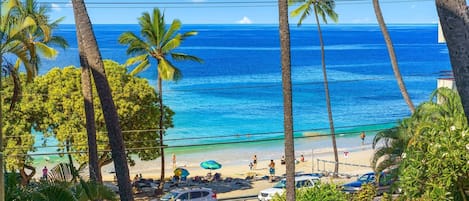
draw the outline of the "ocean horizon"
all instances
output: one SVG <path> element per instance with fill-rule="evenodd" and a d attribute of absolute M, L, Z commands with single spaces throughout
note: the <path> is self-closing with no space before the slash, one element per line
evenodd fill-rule
<path fill-rule="evenodd" d="M 204 25 L 188 24 L 183 26 L 182 31 L 197 30 L 199 35 L 186 39 L 177 51 L 201 57 L 205 63 L 179 62 L 174 63 L 183 72 L 183 79 L 178 82 L 163 82 L 163 103 L 176 112 L 173 118 L 175 127 L 167 130 L 166 141 L 172 152 L 184 153 L 198 149 L 196 145 L 218 144 L 224 147 L 235 146 L 241 149 L 249 144 L 264 144 L 258 149 L 268 149 L 265 145 L 281 146 L 281 139 L 283 135 L 283 104 L 281 85 L 280 51 L 277 24 L 250 24 L 246 25 L 224 24 L 208 24 Z M 326 62 L 334 123 L 336 128 L 339 147 L 354 147 L 360 142 L 358 135 L 361 131 L 368 131 L 367 140 L 371 140 L 376 131 L 394 126 L 399 120 L 409 116 L 410 112 L 402 97 L 393 74 L 385 43 L 378 25 L 366 24 L 345 24 L 335 25 L 329 24 L 322 27 L 326 53 Z M 330 138 L 309 138 L 312 133 L 329 134 L 329 126 L 325 100 L 320 55 L 320 48 L 315 25 L 310 24 L 299 27 L 291 22 L 291 47 L 293 98 L 293 113 L 295 136 L 299 139 L 305 138 L 317 140 L 298 140 L 308 142 L 297 146 L 300 150 L 309 147 L 327 148 L 331 146 Z M 451 69 L 446 45 L 437 43 L 437 24 L 390 24 L 388 28 L 394 45 L 401 72 L 411 98 L 416 106 L 429 99 L 430 94 L 437 86 L 437 80 Z M 135 24 L 109 25 L 97 24 L 93 27 L 103 59 L 111 59 L 123 64 L 129 56 L 125 54 L 126 46 L 119 45 L 117 40 L 120 34 L 126 31 L 139 32 L 139 26 Z M 75 29 L 74 25 L 61 25 L 53 34 L 65 37 L 71 45 L 67 50 L 58 49 L 59 55 L 56 60 L 43 60 L 39 73 L 44 75 L 51 67 L 79 66 Z M 137 76 L 147 79 L 152 86 L 156 86 L 156 66 L 153 62 L 151 67 Z M 47 152 L 47 149 L 38 148 L 38 152 Z"/>

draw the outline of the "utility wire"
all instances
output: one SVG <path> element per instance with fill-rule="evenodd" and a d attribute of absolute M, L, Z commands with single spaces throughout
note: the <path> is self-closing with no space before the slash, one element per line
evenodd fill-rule
<path fill-rule="evenodd" d="M 223 142 L 206 143 L 198 144 L 183 145 L 165 146 L 137 147 L 139 148 L 127 148 L 126 151 L 145 150 L 157 149 L 164 148 L 176 148 L 195 147 L 206 146 L 225 145 L 230 144 L 251 143 L 260 142 L 279 141 L 284 139 L 283 137 L 279 136 L 280 137 L 262 139 L 248 140 L 239 141 Z M 53 155 L 59 155 L 71 153 L 89 153 L 86 151 L 72 151 L 70 152 L 56 152 L 42 153 L 20 154 L 11 154 L 4 157 L 25 156 L 30 156 Z M 330 132 L 329 134 L 319 134 L 311 136 L 298 136 L 294 139 L 304 139 L 322 137 L 327 137 L 331 136 Z M 343 136 L 355 134 L 358 132 L 340 132 L 334 134 Z M 375 132 L 383 129 L 372 129 L 370 130 L 363 130 L 369 132 Z M 97 152 L 103 153 L 105 152 L 109 152 L 112 150 L 101 150 Z"/>
<path fill-rule="evenodd" d="M 239 137 L 244 137 L 249 138 L 253 136 L 261 136 L 277 134 L 283 134 L 283 131 L 276 131 L 270 132 L 240 134 L 227 135 L 211 136 L 196 137 L 188 138 L 166 139 L 165 142 L 172 141 L 177 141 L 200 140 L 206 140 L 204 139 L 210 140 L 224 138 L 237 138 L 239 141 Z M 349 126 L 336 127 L 336 129 L 353 128 L 372 126 L 379 125 L 387 124 L 391 124 L 391 122 L 388 123 L 372 124 L 359 125 Z M 295 133 L 301 132 L 316 131 L 325 130 L 329 128 L 315 128 L 311 129 L 297 130 L 293 132 L 297 132 Z M 32 147 L 35 149 L 45 148 L 60 147 L 65 147 L 65 145 L 59 145 L 37 146 Z M 152 142 L 156 143 L 156 138 L 155 141 L 128 141 L 123 143 L 129 144 L 143 142 L 147 143 Z M 29 148 L 29 146 L 25 146 L 21 147 L 6 148 L 11 150 L 16 149 Z M 73 147 L 79 147 L 88 146 L 87 144 L 74 144 Z M 370 129 L 366 130 L 362 130 L 365 131 L 372 132 L 381 130 L 383 129 Z M 335 134 L 351 134 L 356 132 L 348 131 L 350 132 L 340 132 Z M 163 146 L 166 147 L 178 147 L 178 145 L 173 145 L 171 146 Z M 330 135 L 328 134 L 317 134 L 320 135 Z M 106 142 L 104 141 L 98 141 L 101 142 Z M 300 136 L 296 138 L 301 138 Z M 159 148 L 159 146 L 155 148 Z M 246 140 L 242 141 L 245 142 Z M 184 146 L 186 145 L 181 145 Z M 192 145 L 195 146 L 197 145 Z"/>

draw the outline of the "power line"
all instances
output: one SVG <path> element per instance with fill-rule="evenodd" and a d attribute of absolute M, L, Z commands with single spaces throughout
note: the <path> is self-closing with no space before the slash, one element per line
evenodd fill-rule
<path fill-rule="evenodd" d="M 172 141 L 202 140 L 207 139 L 233 138 L 245 137 L 249 138 L 253 136 L 263 136 L 277 134 L 283 134 L 283 131 L 274 131 L 270 132 L 251 133 L 241 134 L 224 135 L 214 136 L 206 136 L 187 138 L 166 139 L 165 142 Z M 353 128 L 373 126 L 387 124 L 391 124 L 395 122 L 388 122 L 386 123 L 367 124 L 359 125 L 353 125 L 338 127 L 335 129 L 340 129 Z M 306 129 L 292 131 L 297 133 L 300 132 L 317 131 L 329 129 L 327 126 L 323 128 Z M 61 147 L 65 147 L 65 145 L 59 145 L 39 146 L 34 146 L 33 149 L 46 148 Z M 88 146 L 88 144 L 75 144 L 71 146 L 77 147 L 81 147 Z M 127 141 L 126 144 L 136 143 L 143 142 L 150 142 L 148 141 Z M 7 148 L 12 150 L 16 149 L 29 148 L 29 146 L 25 147 L 21 147 Z M 358 133 L 356 132 L 344 132 L 340 133 L 335 134 L 352 133 Z M 166 147 L 178 147 L 178 145 L 173 145 L 171 146 L 163 146 Z M 378 131 L 376 130 L 364 130 L 367 131 Z M 107 142 L 105 141 L 97 141 L 100 142 Z M 156 142 L 156 138 L 155 141 L 149 141 L 152 142 Z M 321 133 L 317 135 L 322 135 Z M 245 140 L 241 142 L 246 142 Z M 160 146 L 156 147 L 159 148 Z M 184 146 L 186 145 L 181 145 Z"/>
<path fill-rule="evenodd" d="M 212 146 L 218 145 L 235 144 L 248 143 L 263 142 L 276 141 L 283 140 L 283 137 L 276 137 L 274 138 L 259 139 L 239 141 L 223 142 L 206 143 L 198 144 L 185 145 L 165 146 L 159 146 L 145 147 L 131 148 L 127 148 L 126 151 L 143 150 L 155 149 L 166 148 L 180 148 L 189 147 Z M 59 155 L 71 153 L 71 154 L 76 153 L 89 153 L 86 151 L 72 151 L 70 152 L 56 152 L 42 153 L 20 154 L 12 154 L 4 157 L 25 156 L 31 156 L 52 155 Z M 302 139 L 322 137 L 328 137 L 332 134 L 328 133 L 326 134 L 319 134 L 311 136 L 298 136 L 294 139 Z M 343 136 L 348 135 L 355 134 L 358 132 L 340 132 L 334 134 Z M 383 129 L 372 129 L 368 130 L 363 131 L 372 132 L 380 131 Z M 100 150 L 101 153 L 105 152 L 109 152 L 112 150 Z"/>

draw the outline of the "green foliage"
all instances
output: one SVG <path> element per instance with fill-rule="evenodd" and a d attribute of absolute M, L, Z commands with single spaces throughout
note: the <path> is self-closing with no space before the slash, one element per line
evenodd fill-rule
<path fill-rule="evenodd" d="M 158 76 L 163 80 L 172 80 L 176 81 L 182 78 L 182 74 L 178 68 L 171 63 L 167 55 L 170 55 L 174 61 L 191 61 L 202 62 L 202 59 L 191 55 L 175 52 L 175 51 L 187 37 L 193 36 L 198 33 L 194 31 L 191 31 L 183 33 L 179 33 L 182 25 L 178 19 L 174 19 L 170 25 L 171 26 L 166 26 L 163 13 L 159 9 L 155 8 L 151 15 L 147 11 L 139 18 L 139 22 L 141 29 L 141 33 L 142 37 L 137 36 L 132 32 L 124 32 L 118 39 L 119 43 L 128 46 L 126 54 L 134 56 L 127 61 L 126 65 L 138 64 L 130 74 L 136 74 L 144 70 L 150 66 L 149 58 L 152 57 L 158 61 Z"/>
<path fill-rule="evenodd" d="M 81 78 L 81 69 L 72 67 L 68 67 L 61 69 L 52 69 L 46 74 L 37 78 L 34 83 L 33 89 L 37 95 L 30 102 L 41 108 L 47 115 L 37 122 L 37 129 L 49 135 L 55 136 L 59 143 L 58 151 L 64 152 L 67 141 L 71 143 L 70 151 L 77 152 L 73 154 L 75 160 L 82 164 L 88 162 L 87 147 L 87 135 L 85 131 L 85 117 L 83 99 L 80 82 Z M 125 67 L 113 61 L 104 61 L 107 76 L 119 117 L 122 130 L 131 132 L 123 132 L 124 141 L 126 146 L 129 161 L 133 165 L 133 160 L 129 155 L 136 155 L 142 160 L 148 160 L 155 159 L 159 154 L 157 149 L 158 143 L 158 134 L 154 128 L 158 128 L 159 110 L 159 104 L 157 100 L 157 95 L 149 84 L 147 80 L 128 75 Z M 100 102 L 96 91 L 93 91 L 97 134 L 98 150 L 100 154 L 100 166 L 111 163 L 110 149 Z M 172 117 L 174 113 L 169 108 L 165 107 L 165 128 L 173 127 Z M 147 146 L 149 149 L 140 149 Z"/>
<path fill-rule="evenodd" d="M 81 178 L 80 182 L 71 189 L 78 201 L 97 200 L 106 200 L 113 201 L 117 200 L 116 196 L 117 196 L 112 190 L 101 184 L 97 183 L 93 181 L 85 181 Z"/>
<path fill-rule="evenodd" d="M 372 201 L 375 196 L 376 196 L 377 192 L 376 186 L 370 183 L 368 184 L 363 184 L 361 188 L 357 193 L 353 195 L 352 200 L 355 201 Z"/>
<path fill-rule="evenodd" d="M 346 201 L 347 199 L 347 195 L 341 191 L 339 187 L 336 184 L 332 183 L 324 183 L 322 184 L 318 184 L 311 188 L 303 188 L 296 190 L 296 200 L 299 201 L 310 201 L 314 200 L 329 201 Z M 286 201 L 286 196 L 284 192 L 282 195 L 275 195 L 272 201 Z"/>
<path fill-rule="evenodd" d="M 469 197 L 465 194 L 465 189 L 468 189 L 469 177 L 467 173 L 469 170 L 469 130 L 466 117 L 464 113 L 460 99 L 456 92 L 446 88 L 442 88 L 437 90 L 432 96 L 430 100 L 420 105 L 409 120 L 412 121 L 412 128 L 408 130 L 410 138 L 407 145 L 400 168 L 400 186 L 403 190 L 402 199 L 413 199 L 420 198 L 426 200 L 464 200 Z M 441 103 L 434 102 L 437 98 Z"/>

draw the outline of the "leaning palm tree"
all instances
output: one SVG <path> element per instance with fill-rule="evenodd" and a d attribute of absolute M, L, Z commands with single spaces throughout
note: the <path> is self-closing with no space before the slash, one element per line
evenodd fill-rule
<path fill-rule="evenodd" d="M 111 147 L 111 151 L 118 182 L 120 199 L 124 201 L 133 201 L 133 196 L 130 182 L 129 171 L 123 138 L 119 122 L 119 119 L 110 88 L 104 69 L 104 65 L 102 59 L 92 27 L 90 19 L 87 12 L 84 0 L 72 0 L 73 7 L 78 38 L 79 48 L 83 48 L 79 52 L 82 53 L 80 61 L 86 61 L 80 65 L 88 65 L 94 79 L 96 88 L 100 99 L 106 126 L 108 133 L 109 142 Z"/>
<path fill-rule="evenodd" d="M 161 181 L 158 189 L 162 190 L 164 184 L 165 168 L 163 137 L 165 133 L 164 122 L 164 113 L 162 85 L 162 80 L 167 80 L 176 81 L 182 78 L 182 72 L 172 64 L 168 57 L 170 55 L 173 60 L 177 61 L 192 60 L 190 61 L 203 62 L 198 57 L 182 53 L 175 52 L 175 49 L 179 47 L 185 38 L 198 34 L 194 31 L 182 33 L 178 33 L 181 27 L 181 22 L 175 18 L 170 26 L 166 27 L 164 16 L 159 9 L 155 8 L 152 14 L 145 12 L 139 19 L 139 23 L 141 27 L 141 34 L 143 38 L 141 38 L 132 32 L 124 32 L 119 38 L 119 43 L 128 45 L 127 54 L 136 56 L 129 59 L 126 65 L 138 64 L 130 74 L 134 75 L 144 70 L 150 66 L 150 57 L 157 60 L 158 80 L 157 85 L 159 96 L 160 113 L 159 124 L 159 138 L 161 162 Z"/>
<path fill-rule="evenodd" d="M 285 148 L 286 176 L 287 180 L 286 187 L 286 200 L 296 200 L 295 183 L 295 176 L 294 149 L 293 126 L 292 97 L 291 67 L 290 33 L 288 18 L 288 0 L 278 0 L 279 18 L 279 29 L 281 52 L 282 83 L 282 88 L 284 107 L 284 124 Z"/>
<path fill-rule="evenodd" d="M 338 20 L 338 14 L 334 11 L 335 5 L 334 0 L 290 0 L 290 3 L 302 3 L 299 7 L 292 11 L 292 16 L 296 16 L 301 15 L 298 24 L 300 26 L 305 18 L 311 14 L 312 10 L 314 11 L 315 18 L 317 26 L 319 39 L 321 48 L 321 59 L 324 82 L 324 85 L 326 101 L 328 116 L 329 124 L 331 135 L 335 161 L 334 176 L 338 175 L 339 164 L 337 148 L 334 125 L 329 92 L 328 82 L 326 69 L 324 43 L 319 18 L 320 15 L 323 22 L 327 23 L 326 15 L 335 22 L 339 21 Z"/>
<path fill-rule="evenodd" d="M 389 56 L 391 61 L 393 71 L 397 81 L 400 91 L 412 114 L 415 110 L 415 107 L 408 93 L 404 82 L 399 69 L 397 60 L 392 41 L 389 33 L 386 26 L 381 10 L 379 3 L 379 0 L 373 0 L 373 5 L 376 17 L 383 35 L 388 51 Z"/>
<path fill-rule="evenodd" d="M 34 20 L 28 17 L 23 19 L 16 19 L 12 14 L 17 7 L 17 2 L 13 0 L 7 1 L 2 1 L 1 5 L 0 22 L 0 71 L 3 72 L 4 64 L 4 54 L 11 54 L 18 58 L 22 61 L 26 63 L 29 61 L 29 56 L 23 45 L 20 35 L 23 30 L 31 26 L 35 25 Z M 3 151 L 3 135 L 2 130 L 3 126 L 2 121 L 2 106 L 0 101 L 0 201 L 3 201 L 5 197 L 4 190 L 4 183 L 3 166 L 4 168 L 3 154 L 1 154 Z M 30 65 L 24 64 L 27 69 L 31 67 Z M 1 76 L 1 72 L 0 75 L 0 91 L 1 89 Z M 0 100 L 2 99 L 0 92 Z"/>

